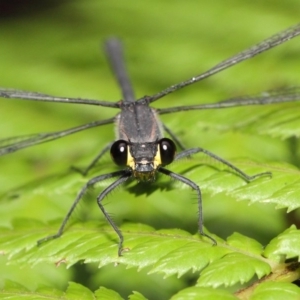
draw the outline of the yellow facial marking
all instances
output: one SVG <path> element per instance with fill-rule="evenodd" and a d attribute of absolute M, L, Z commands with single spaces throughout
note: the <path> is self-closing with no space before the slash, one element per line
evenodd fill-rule
<path fill-rule="evenodd" d="M 131 154 L 130 151 L 129 146 L 127 146 L 127 154 L 128 152 L 127 159 L 127 166 L 129 166 L 133 171 L 135 168 L 135 164 L 134 159 Z"/>
<path fill-rule="evenodd" d="M 161 160 L 160 149 L 159 143 L 157 147 L 157 152 L 154 158 L 153 165 L 154 163 L 154 169 L 158 169 L 156 168 L 162 164 Z"/>

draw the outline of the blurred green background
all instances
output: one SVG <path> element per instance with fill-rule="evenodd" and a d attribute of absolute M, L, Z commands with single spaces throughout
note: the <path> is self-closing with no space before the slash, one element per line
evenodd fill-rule
<path fill-rule="evenodd" d="M 236 0 L 224 1 L 118 1 L 75 0 L 65 1 L 0 1 L 0 86 L 21 89 L 55 95 L 117 101 L 121 96 L 102 50 L 103 41 L 109 36 L 118 36 L 123 42 L 127 66 L 137 97 L 153 94 L 171 85 L 200 73 L 232 55 L 298 22 L 300 4 L 298 0 L 240 1 Z M 8 227 L 12 219 L 18 217 L 30 217 L 48 220 L 63 217 L 76 193 L 68 184 L 76 176 L 78 188 L 85 182 L 69 170 L 71 165 L 82 166 L 87 165 L 103 146 L 115 138 L 113 126 L 105 126 L 0 158 L 0 192 L 3 196 L 0 202 L 0 224 Z M 199 83 L 159 100 L 152 106 L 161 107 L 212 102 L 240 95 L 254 94 L 265 90 L 300 84 L 299 59 L 300 39 L 289 42 Z M 197 112 L 163 116 L 163 120 L 181 139 L 189 147 L 201 146 L 227 159 L 245 157 L 262 161 L 279 161 L 294 162 L 289 141 L 258 135 L 256 131 L 248 128 L 234 131 L 218 130 L 201 119 L 217 121 L 228 118 L 227 111 L 212 112 Z M 190 273 L 182 279 L 172 278 L 162 281 L 159 275 L 147 276 L 145 271 L 137 275 L 136 270 L 126 270 L 122 267 L 98 269 L 94 266 L 76 266 L 67 271 L 62 267 L 37 265 L 34 269 L 18 271 L 19 281 L 32 289 L 41 283 L 65 288 L 68 280 L 74 280 L 94 289 L 102 285 L 113 288 L 126 295 L 132 290 L 138 290 L 150 298 L 156 295 L 157 299 L 164 299 L 184 286 L 193 283 L 194 278 Z M 42 132 L 60 130 L 115 115 L 115 110 L 83 106 L 0 99 L 0 138 Z M 186 189 L 182 190 L 182 199 L 175 199 L 179 191 L 158 189 L 160 184 L 156 183 L 141 198 L 121 188 L 109 197 L 109 209 L 118 221 L 127 220 L 145 223 L 159 228 L 176 227 L 196 232 L 196 207 L 195 200 L 187 204 L 192 193 Z M 237 202 L 229 197 L 204 195 L 205 225 L 213 232 L 225 237 L 236 231 L 250 235 L 265 243 L 286 226 L 282 212 L 274 211 L 274 207 Z M 53 184 L 53 191 L 62 186 L 56 197 L 52 195 L 42 197 L 37 191 L 43 190 L 45 181 L 49 190 Z M 93 174 L 114 170 L 107 154 L 102 167 Z M 6 266 L 5 272 L 0 272 L 0 279 L 14 277 L 17 270 Z M 98 209 L 92 199 L 88 209 L 92 210 L 87 218 L 92 216 L 99 217 Z M 264 217 L 264 229 L 256 220 Z M 260 214 L 256 219 L 253 214 Z"/>

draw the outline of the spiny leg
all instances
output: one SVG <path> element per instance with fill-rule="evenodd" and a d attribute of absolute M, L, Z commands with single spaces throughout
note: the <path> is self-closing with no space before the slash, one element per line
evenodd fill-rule
<path fill-rule="evenodd" d="M 162 167 L 158 169 L 158 171 L 175 179 L 189 186 L 197 192 L 198 208 L 198 226 L 199 232 L 201 235 L 206 237 L 210 239 L 213 243 L 213 246 L 217 244 L 216 240 L 204 232 L 203 227 L 203 217 L 202 202 L 202 198 L 201 191 L 198 185 L 189 179 L 183 176 L 168 170 Z"/>
<path fill-rule="evenodd" d="M 106 211 L 103 206 L 101 202 L 105 197 L 108 194 L 118 186 L 124 182 L 130 177 L 133 175 L 130 171 L 125 170 L 122 176 L 117 180 L 110 185 L 104 190 L 101 193 L 97 198 L 97 202 L 99 207 L 107 220 L 113 228 L 114 230 L 117 234 L 119 238 L 118 251 L 118 256 L 122 256 L 123 244 L 124 239 L 122 233 L 115 223 L 111 217 Z"/>
<path fill-rule="evenodd" d="M 86 168 L 82 169 L 72 166 L 72 169 L 80 173 L 84 176 L 86 176 L 91 169 L 94 168 L 97 163 L 103 156 L 111 147 L 112 143 L 110 143 L 106 145 L 101 151 L 92 161 Z"/>
<path fill-rule="evenodd" d="M 185 150 L 186 148 L 181 142 L 171 129 L 170 129 L 164 124 L 162 124 L 164 129 L 170 136 L 181 149 L 181 150 Z"/>
<path fill-rule="evenodd" d="M 88 188 L 96 183 L 104 180 L 110 178 L 114 177 L 127 175 L 127 171 L 125 170 L 120 170 L 122 171 L 117 171 L 112 173 L 106 174 L 99 176 L 95 177 L 88 181 L 80 191 L 77 196 L 70 209 L 64 219 L 59 229 L 56 234 L 50 235 L 37 241 L 38 246 L 39 245 L 49 240 L 55 239 L 61 236 L 62 235 L 66 225 L 77 205 L 82 198 Z M 118 182 L 119 178 L 116 182 Z"/>
<path fill-rule="evenodd" d="M 249 182 L 259 177 L 268 176 L 268 177 L 272 177 L 272 173 L 270 172 L 264 172 L 256 174 L 251 176 L 247 174 L 229 162 L 224 159 L 205 149 L 198 147 L 199 148 L 194 148 L 186 150 L 183 151 L 176 156 L 175 159 L 176 160 L 180 159 L 184 157 L 188 157 L 192 155 L 200 152 L 205 154 L 220 162 L 236 172 L 243 178 L 247 181 Z"/>

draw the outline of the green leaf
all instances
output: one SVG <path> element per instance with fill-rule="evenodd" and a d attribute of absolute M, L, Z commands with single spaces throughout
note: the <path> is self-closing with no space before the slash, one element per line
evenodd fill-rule
<path fill-rule="evenodd" d="M 104 287 L 100 287 L 95 293 L 96 298 L 100 300 L 100 299 L 107 300 L 122 300 L 125 298 L 123 298 L 116 292 L 112 290 L 108 289 Z"/>
<path fill-rule="evenodd" d="M 263 268 L 255 260 L 262 261 L 270 266 L 274 275 L 278 269 L 288 273 L 285 279 L 291 282 L 298 279 L 297 269 L 292 272 L 284 258 L 291 257 L 294 268 L 299 251 L 297 233 L 282 233 L 291 219 L 281 208 L 291 212 L 299 207 L 299 102 L 294 103 L 207 111 L 201 110 L 160 116 L 162 121 L 173 131 L 187 148 L 202 147 L 233 163 L 249 175 L 271 170 L 273 178 L 258 178 L 249 184 L 223 166 L 200 154 L 170 165 L 170 169 L 194 181 L 202 190 L 204 223 L 218 241 L 218 246 L 214 247 L 205 239 L 193 234 L 197 229 L 197 199 L 189 187 L 160 176 L 150 185 L 128 183 L 107 197 L 105 205 L 109 214 L 113 215 L 117 225 L 131 223 L 120 227 L 124 232 L 125 246 L 131 249 L 121 258 L 117 257 L 117 237 L 109 226 L 103 225 L 104 217 L 100 214 L 95 198 L 111 181 L 107 180 L 89 191 L 79 205 L 72 220 L 61 238 L 38 247 L 35 242 L 46 235 L 55 233 L 79 191 L 90 178 L 116 170 L 107 156 L 86 178 L 70 170 L 70 166 L 85 167 L 101 149 L 115 138 L 113 125 L 103 126 L 0 158 L 0 270 L 0 287 L 7 278 L 23 284 L 5 298 L 37 298 L 43 296 L 64 299 L 82 292 L 90 298 L 90 291 L 97 290 L 93 298 L 113 298 L 144 297 L 131 291 L 136 290 L 149 299 L 155 299 L 152 292 L 158 290 L 163 299 L 169 299 L 173 294 L 203 299 L 236 299 L 234 293 L 273 279 L 277 284 L 279 279 L 269 275 L 256 282 L 256 275 L 242 286 L 238 285 L 225 289 L 192 287 L 206 269 L 225 264 L 232 255 L 238 263 L 232 273 L 232 283 L 240 276 L 245 280 Z M 109 69 L 105 54 L 98 47 L 108 36 L 117 35 L 123 42 L 126 65 L 137 96 L 151 95 L 169 86 L 201 73 L 230 56 L 299 21 L 299 0 L 247 1 L 202 1 L 200 10 L 198 1 L 185 1 L 184 10 L 181 2 L 168 3 L 163 1 L 144 2 L 98 1 L 53 1 L 49 4 L 29 6 L 35 1 L 28 1 L 22 6 L 11 3 L 0 13 L 0 52 L 0 87 L 9 87 L 69 97 L 81 97 L 114 101 L 121 100 L 120 91 Z M 252 95 L 284 86 L 299 85 L 299 36 L 285 44 L 153 103 L 156 108 L 215 102 L 241 95 Z M 117 115 L 117 110 L 78 105 L 42 103 L 0 98 L 1 138 L 39 132 L 56 131 Z M 223 277 L 209 278 L 210 285 L 230 283 L 224 270 Z M 254 268 L 247 267 L 243 273 L 242 259 L 245 255 L 254 263 Z M 70 278 L 84 286 L 69 285 L 68 293 L 64 292 Z M 103 283 L 103 277 L 109 290 L 98 289 Z M 276 297 L 271 288 L 263 295 Z M 262 256 L 262 248 L 273 240 L 267 247 Z M 50 288 L 36 287 L 46 283 Z"/>
<path fill-rule="evenodd" d="M 227 238 L 227 244 L 236 248 L 237 252 L 226 254 L 223 258 L 212 263 L 206 268 L 202 272 L 197 284 L 198 286 L 217 287 L 221 285 L 230 286 L 234 285 L 238 282 L 242 284 L 249 281 L 255 274 L 259 278 L 270 273 L 272 267 L 261 257 L 262 251 L 262 246 L 256 241 L 237 233 Z"/>
<path fill-rule="evenodd" d="M 281 234 L 275 238 L 269 243 L 265 249 L 264 255 L 272 260 L 280 262 L 286 259 L 293 258 L 299 258 L 300 254 L 300 231 L 293 225 Z"/>
<path fill-rule="evenodd" d="M 147 298 L 146 298 L 141 294 L 138 292 L 133 292 L 133 294 L 129 296 L 129 298 L 127 299 L 132 300 L 147 300 Z"/>
<path fill-rule="evenodd" d="M 88 300 L 94 300 L 94 296 L 92 292 L 87 288 L 77 283 L 71 282 L 70 282 L 67 290 L 66 293 L 68 295 L 69 299 L 73 300 L 82 298 Z"/>
<path fill-rule="evenodd" d="M 207 300 L 205 299 L 214 300 L 221 300 L 219 299 L 226 300 L 237 300 L 238 298 L 234 296 L 229 292 L 224 290 L 219 289 L 217 290 L 211 288 L 191 287 L 193 288 L 188 288 L 181 291 L 172 297 L 171 300 L 202 300 L 200 299 Z"/>
<path fill-rule="evenodd" d="M 43 234 L 41 223 L 27 222 L 23 219 L 14 223 L 16 227 L 12 230 L 4 229 L 1 234 L 2 238 L 0 245 L 1 252 L 6 254 L 10 263 L 21 265 L 35 265 L 42 262 L 46 262 L 58 265 L 65 264 L 68 268 L 80 261 L 87 263 L 95 262 L 101 267 L 111 264 L 117 265 L 122 264 L 128 267 L 135 267 L 139 270 L 148 267 L 150 273 L 163 273 L 165 277 L 173 275 L 181 276 L 189 271 L 196 272 L 202 271 L 198 282 L 199 286 L 217 287 L 221 285 L 228 286 L 234 285 L 238 282 L 242 284 L 250 281 L 255 274 L 259 279 L 269 274 L 275 266 L 273 260 L 269 262 L 262 255 L 262 248 L 259 243 L 240 234 L 234 234 L 228 238 L 227 243 L 216 237 L 218 245 L 213 247 L 210 241 L 198 235 L 194 236 L 182 230 L 175 229 L 161 230 L 155 230 L 148 226 L 140 224 L 127 224 L 121 227 L 124 237 L 124 246 L 126 250 L 121 257 L 117 256 L 117 243 L 115 234 L 111 227 L 94 222 L 73 225 L 59 238 L 45 243 L 39 247 L 36 246 L 36 240 L 38 235 L 49 233 L 49 225 Z M 269 246 L 273 244 L 273 250 L 277 244 L 271 242 Z M 51 228 L 59 227 L 57 222 Z M 277 251 L 283 251 L 278 244 Z M 269 258 L 274 258 L 270 253 Z"/>
<path fill-rule="evenodd" d="M 180 161 L 175 163 L 169 167 L 170 170 L 183 175 L 199 184 L 203 192 L 213 195 L 220 194 L 230 195 L 238 200 L 247 200 L 253 203 L 259 202 L 264 203 L 272 203 L 276 204 L 276 208 L 286 208 L 290 211 L 300 207 L 300 202 L 297 196 L 300 191 L 300 182 L 299 178 L 300 172 L 294 167 L 288 164 L 270 163 L 262 167 L 258 162 L 246 160 L 230 161 L 246 173 L 252 175 L 266 171 L 272 172 L 272 178 L 264 177 L 258 178 L 248 183 L 237 174 L 233 174 L 231 170 L 227 168 L 223 170 L 224 167 L 220 164 L 216 165 L 212 159 L 208 162 L 206 157 L 195 158 L 193 159 Z M 22 195 L 22 199 L 34 202 L 40 201 L 40 196 L 45 197 L 45 201 L 58 201 L 61 196 L 67 197 L 71 200 L 89 179 L 83 178 L 78 174 L 70 173 L 60 178 L 49 179 L 33 186 L 31 185 L 20 188 L 15 192 Z M 146 193 L 148 188 L 149 192 L 163 193 L 158 189 L 170 185 L 173 190 L 190 188 L 179 182 L 174 182 L 170 183 L 169 179 L 160 175 L 156 184 L 143 185 L 143 192 Z M 101 173 L 105 174 L 115 170 L 111 165 L 103 165 Z M 103 188 L 103 183 L 94 186 L 93 190 L 100 192 Z M 138 191 L 140 185 L 135 182 L 132 183 Z M 12 196 L 8 194 L 3 200 L 8 200 Z"/>
<path fill-rule="evenodd" d="M 68 300 L 87 299 L 87 300 L 91 299 L 95 300 L 95 297 L 91 291 L 85 287 L 79 284 L 72 282 L 70 282 L 66 292 L 62 292 L 56 289 L 43 287 L 44 288 L 39 288 L 35 291 L 30 291 L 19 284 L 11 281 L 6 280 L 4 287 L 0 291 L 0 299 L 12 299 L 10 300 L 19 299 L 37 299 L 35 300 L 44 299 L 53 299 L 53 300 L 57 299 Z"/>
<path fill-rule="evenodd" d="M 23 228 L 20 222 L 16 222 L 17 226 L 13 231 L 9 230 L 4 230 L 1 235 L 2 239 L 0 246 L 1 252 L 6 254 L 12 263 L 23 264 L 30 264 L 34 265 L 44 261 L 54 263 L 57 265 L 65 264 L 69 267 L 77 262 L 82 260 L 87 263 L 96 262 L 102 266 L 113 263 L 114 264 L 121 263 L 133 267 L 142 268 L 155 265 L 154 271 L 159 271 L 163 272 L 167 275 L 178 274 L 182 275 L 191 269 L 196 270 L 203 268 L 210 261 L 221 257 L 228 251 L 222 247 L 212 247 L 211 242 L 204 239 L 198 236 L 194 236 L 181 230 L 162 230 L 156 231 L 152 228 L 148 226 L 142 225 L 129 224 L 121 228 L 125 238 L 124 247 L 131 249 L 121 257 L 117 257 L 117 246 L 116 237 L 114 231 L 109 226 L 101 226 L 97 223 L 93 222 L 81 224 L 77 224 L 68 229 L 60 238 L 50 241 L 38 247 L 36 245 L 36 241 L 37 237 L 45 236 L 49 232 L 49 228 L 43 233 L 41 229 L 41 224 L 35 224 L 32 222 L 30 224 L 26 224 Z M 190 248 L 190 252 L 198 252 L 199 254 L 194 258 L 198 261 L 199 267 L 195 269 L 195 261 L 186 259 L 185 264 L 181 262 L 171 268 L 166 263 L 166 259 L 170 256 L 179 257 L 183 251 Z M 58 223 L 52 227 L 54 232 Z"/>
<path fill-rule="evenodd" d="M 225 285 L 225 287 L 234 285 L 237 283 L 243 284 L 248 281 L 256 274 L 259 279 L 263 276 L 269 274 L 271 271 L 271 266 L 267 263 L 262 260 L 245 255 L 241 253 L 229 253 L 221 260 L 216 261 L 210 264 L 202 273 L 199 279 L 197 284 L 200 286 L 211 286 L 216 288 L 221 285 Z"/>
<path fill-rule="evenodd" d="M 75 300 L 80 299 L 89 300 L 89 299 L 93 300 L 97 299 L 102 300 L 120 300 L 124 299 L 116 292 L 110 289 L 105 288 L 101 287 L 93 293 L 85 287 L 79 284 L 74 282 L 70 282 L 66 291 L 67 292 L 63 292 L 52 288 L 39 288 L 35 291 L 30 291 L 21 285 L 15 282 L 7 280 L 4 287 L 0 291 L 0 299 L 8 299 L 12 300 L 25 299 L 50 299 Z M 133 292 L 128 299 L 133 300 L 147 300 L 142 294 L 137 292 Z"/>
<path fill-rule="evenodd" d="M 6 280 L 5 283 L 5 285 L 3 289 L 6 290 L 7 290 L 11 292 L 19 292 L 23 291 L 24 292 L 28 290 L 22 285 L 18 283 L 8 280 Z"/>
<path fill-rule="evenodd" d="M 276 208 L 286 208 L 290 211 L 299 207 L 300 205 L 300 201 L 292 191 L 297 190 L 299 185 L 298 172 L 294 167 L 283 164 L 276 164 L 272 165 L 268 165 L 266 168 L 272 172 L 272 180 L 265 180 L 261 179 L 252 181 L 251 183 L 235 190 L 232 193 L 233 196 L 240 200 L 250 200 L 252 204 L 256 202 L 269 203 L 273 203 L 277 204 Z"/>
<path fill-rule="evenodd" d="M 298 287 L 294 284 L 282 282 L 264 282 L 256 287 L 254 291 L 249 300 L 279 300 L 283 299 L 288 300 L 296 300 L 300 298 L 300 288 Z"/>
<path fill-rule="evenodd" d="M 200 271 L 204 268 L 211 262 L 222 257 L 228 250 L 222 247 L 217 247 L 211 248 L 211 246 L 206 244 L 198 245 L 194 243 L 188 243 L 181 246 L 177 249 L 175 251 L 171 251 L 160 258 L 154 265 L 150 272 L 150 273 L 161 272 L 165 274 L 165 276 L 169 276 L 177 273 L 179 277 L 191 269 L 194 272 Z"/>
<path fill-rule="evenodd" d="M 293 136 L 300 137 L 300 129 L 299 113 L 297 109 L 299 103 L 294 103 L 292 104 L 283 104 L 271 105 L 268 107 L 252 107 L 232 109 L 225 111 L 216 111 L 203 113 L 202 120 L 197 124 L 201 130 L 208 129 L 216 131 L 241 131 L 265 135 L 272 137 L 281 138 L 285 139 Z"/>
<path fill-rule="evenodd" d="M 257 241 L 251 238 L 245 236 L 238 233 L 233 233 L 232 235 L 227 238 L 227 241 L 228 245 L 232 246 L 241 250 L 245 253 L 254 254 L 258 256 L 262 254 L 263 250 L 263 246 Z"/>

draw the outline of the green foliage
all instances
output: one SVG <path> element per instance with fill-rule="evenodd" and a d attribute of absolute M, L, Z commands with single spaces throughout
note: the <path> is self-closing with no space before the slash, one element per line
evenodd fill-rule
<path fill-rule="evenodd" d="M 283 276 L 285 282 L 290 277 L 294 279 L 298 268 L 298 263 L 288 264 L 284 263 L 286 258 L 299 258 L 300 248 L 300 231 L 292 227 L 271 241 L 265 248 L 256 241 L 240 234 L 235 233 L 225 241 L 218 239 L 218 245 L 214 246 L 204 238 L 200 238 L 198 234 L 192 235 L 179 229 L 155 230 L 151 227 L 139 224 L 128 224 L 121 227 L 125 238 L 125 245 L 127 250 L 122 257 L 117 257 L 117 245 L 114 239 L 114 233 L 111 228 L 94 222 L 74 225 L 60 238 L 37 247 L 36 240 L 48 234 L 50 230 L 55 230 L 59 224 L 55 223 L 43 230 L 44 225 L 40 223 L 22 219 L 15 222 L 13 229 L 1 229 L 1 252 L 7 256 L 9 264 L 15 264 L 21 267 L 32 266 L 44 262 L 58 266 L 62 264 L 69 268 L 76 263 L 80 262 L 85 264 L 96 263 L 100 267 L 107 265 L 116 265 L 122 264 L 129 268 L 134 267 L 140 269 L 147 268 L 148 274 L 161 273 L 165 277 L 176 275 L 180 277 L 189 271 L 196 272 L 201 272 L 196 286 L 205 287 L 233 286 L 239 283 L 243 284 L 247 283 L 256 276 L 259 280 L 265 276 L 267 282 L 268 275 L 277 273 L 276 278 L 279 282 Z"/>
<path fill-rule="evenodd" d="M 187 147 L 203 147 L 228 160 L 249 175 L 270 171 L 273 178 L 264 176 L 247 183 L 232 171 L 202 154 L 173 163 L 168 169 L 183 175 L 200 185 L 203 196 L 204 224 L 207 232 L 217 240 L 216 246 L 197 233 L 197 206 L 195 194 L 183 184 L 160 175 L 152 185 L 130 181 L 107 197 L 105 207 L 123 232 L 125 250 L 121 257 L 117 257 L 118 237 L 101 214 L 94 199 L 113 180 L 107 180 L 90 189 L 79 205 L 61 238 L 37 246 L 37 240 L 56 232 L 79 190 L 91 177 L 116 170 L 107 156 L 85 179 L 69 167 L 73 165 L 81 167 L 87 165 L 101 148 L 113 139 L 113 126 L 106 126 L 0 158 L 0 299 L 219 299 L 300 299 L 299 276 L 300 232 L 297 228 L 300 202 L 299 165 L 299 102 L 291 103 L 221 110 L 186 112 L 162 116 L 163 121 Z M 167 3 L 156 1 L 147 3 L 87 0 L 66 2 L 50 9 L 0 19 L 0 59 L 0 86 L 29 90 L 56 95 L 118 101 L 120 94 L 109 71 L 103 53 L 99 51 L 99 42 L 111 35 L 118 35 L 124 42 L 127 65 L 138 97 L 152 94 L 170 85 L 198 74 L 224 59 L 299 21 L 298 0 L 274 1 L 270 4 L 255 1 L 247 3 L 234 0 L 207 2 L 191 1 Z M 253 94 L 299 84 L 299 37 L 288 43 L 202 82 L 153 103 L 154 108 L 213 102 L 241 95 Z M 108 118 L 116 114 L 117 110 L 1 99 L 1 139 L 5 137 L 60 130 L 95 120 Z"/>
<path fill-rule="evenodd" d="M 67 292 L 63 292 L 52 288 L 40 288 L 34 291 L 34 292 L 27 289 L 23 286 L 14 282 L 6 281 L 5 285 L 1 291 L 0 299 L 58 299 L 73 300 L 78 299 L 93 300 L 97 299 L 106 300 L 114 300 L 123 299 L 119 294 L 111 290 L 102 287 L 93 293 L 88 289 L 79 284 L 72 282 L 70 282 L 66 291 Z M 140 297 L 134 293 L 131 297 L 131 299 L 144 299 L 146 298 Z"/>

